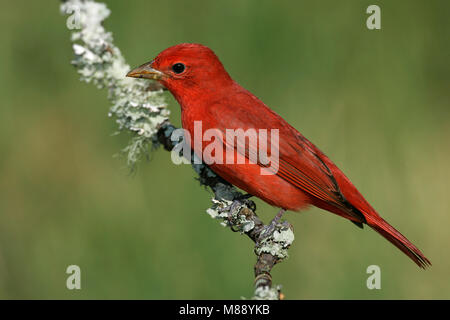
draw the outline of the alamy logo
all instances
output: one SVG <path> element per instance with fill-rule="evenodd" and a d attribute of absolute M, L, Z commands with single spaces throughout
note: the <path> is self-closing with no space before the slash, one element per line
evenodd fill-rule
<path fill-rule="evenodd" d="M 379 266 L 377 265 L 370 265 L 369 267 L 368 265 L 366 272 L 367 274 L 371 274 L 367 279 L 366 284 L 368 289 L 370 290 L 377 289 L 381 289 L 381 270 Z"/>
<path fill-rule="evenodd" d="M 66 279 L 66 285 L 67 289 L 72 290 L 77 289 L 81 289 L 81 270 L 79 266 L 77 265 L 71 265 L 67 267 L 66 272 L 66 273 L 71 275 Z"/>
<path fill-rule="evenodd" d="M 279 164 L 279 129 L 258 129 L 250 128 L 245 130 L 241 128 L 235 129 L 227 129 L 224 131 L 214 128 L 203 130 L 201 121 L 194 121 L 194 134 L 193 141 L 189 131 L 182 129 L 177 129 L 172 132 L 171 140 L 177 143 L 173 149 L 171 155 L 172 161 L 176 164 L 189 163 L 199 164 L 204 163 L 208 165 L 215 164 L 256 164 L 260 166 L 260 175 L 273 175 L 278 172 Z M 195 152 L 192 160 L 192 155 L 191 147 Z"/>
<path fill-rule="evenodd" d="M 369 30 L 372 30 L 377 29 L 377 30 L 381 29 L 381 10 L 379 6 L 377 5 L 371 5 L 366 9 L 366 13 L 371 15 L 367 18 L 366 23 L 366 25 Z"/>
<path fill-rule="evenodd" d="M 73 6 L 75 7 L 68 7 L 65 13 L 71 15 L 67 18 L 66 25 L 69 30 L 80 29 L 81 29 L 81 12 L 79 7 L 77 6 Z"/>

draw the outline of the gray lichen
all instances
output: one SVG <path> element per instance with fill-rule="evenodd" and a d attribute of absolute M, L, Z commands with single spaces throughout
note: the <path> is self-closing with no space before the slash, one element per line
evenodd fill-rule
<path fill-rule="evenodd" d="M 257 255 L 260 255 L 262 253 L 268 253 L 281 259 L 284 259 L 288 257 L 288 249 L 294 240 L 294 233 L 289 227 L 285 226 L 277 226 L 278 228 L 271 234 L 267 237 L 263 239 L 260 243 L 255 249 Z"/>
<path fill-rule="evenodd" d="M 254 300 L 279 300 L 280 290 L 281 292 L 281 286 L 277 286 L 273 287 L 263 286 L 259 287 L 257 286 L 255 290 L 254 296 L 251 298 Z"/>
<path fill-rule="evenodd" d="M 234 231 L 239 231 L 241 234 L 246 233 L 253 229 L 255 225 L 254 221 L 247 219 L 246 215 L 242 213 L 244 207 L 248 209 L 247 205 L 243 203 L 236 205 L 235 206 L 236 202 L 231 201 L 222 199 L 223 200 L 217 200 L 216 198 L 212 198 L 213 206 L 206 211 L 212 218 L 216 219 L 221 220 L 221 225 L 226 226 L 232 227 Z"/>

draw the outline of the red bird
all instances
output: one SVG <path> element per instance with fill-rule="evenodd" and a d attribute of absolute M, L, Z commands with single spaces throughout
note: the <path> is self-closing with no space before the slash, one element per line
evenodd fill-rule
<path fill-rule="evenodd" d="M 371 206 L 339 168 L 323 153 L 300 133 L 254 95 L 242 87 L 231 78 L 218 58 L 210 48 L 199 44 L 179 44 L 163 51 L 152 61 L 129 72 L 126 76 L 158 80 L 171 92 L 181 106 L 182 127 L 194 138 L 194 121 L 201 121 L 203 132 L 214 128 L 225 135 L 227 129 L 279 130 L 278 161 L 276 174 L 268 175 L 261 174 L 261 169 L 265 166 L 259 162 L 211 164 L 211 169 L 230 183 L 276 207 L 281 208 L 281 214 L 285 210 L 299 211 L 310 205 L 324 209 L 350 220 L 361 228 L 367 224 L 407 255 L 422 269 L 432 264 L 411 242 L 384 220 L 380 216 Z M 240 155 L 248 158 L 252 152 L 257 152 L 256 145 L 249 144 L 242 153 L 242 148 L 234 147 L 233 151 L 236 156 Z M 191 146 L 197 155 L 203 155 L 206 143 L 196 144 L 192 141 Z M 222 141 L 223 155 L 229 146 L 228 142 Z"/>

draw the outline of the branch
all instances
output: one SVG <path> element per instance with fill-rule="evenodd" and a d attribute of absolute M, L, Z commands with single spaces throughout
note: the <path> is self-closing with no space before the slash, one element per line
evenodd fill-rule
<path fill-rule="evenodd" d="M 67 27 L 72 30 L 71 39 L 75 56 L 72 62 L 80 76 L 80 80 L 108 90 L 108 98 L 112 105 L 108 115 L 114 118 L 118 126 L 118 132 L 131 132 L 132 137 L 128 146 L 122 150 L 127 156 L 127 164 L 133 168 L 142 157 L 147 154 L 149 149 L 161 146 L 172 153 L 175 145 L 183 141 L 172 141 L 172 134 L 175 128 L 168 119 L 170 113 L 162 95 L 163 88 L 152 82 L 127 78 L 124 76 L 130 69 L 120 51 L 113 43 L 112 34 L 103 28 L 102 23 L 111 13 L 105 4 L 89 0 L 66 0 L 61 5 L 61 13 L 70 15 L 67 20 Z M 272 286 L 271 269 L 278 263 L 288 257 L 287 251 L 294 239 L 292 226 L 288 223 L 274 220 L 270 229 L 257 217 L 255 204 L 230 184 L 217 175 L 204 164 L 191 164 L 196 173 L 201 184 L 210 188 L 214 194 L 212 207 L 206 210 L 211 217 L 220 221 L 223 226 L 229 227 L 232 231 L 247 235 L 255 244 L 254 251 L 258 259 L 254 267 L 255 275 L 255 290 L 254 299 L 281 299 L 280 286 Z"/>

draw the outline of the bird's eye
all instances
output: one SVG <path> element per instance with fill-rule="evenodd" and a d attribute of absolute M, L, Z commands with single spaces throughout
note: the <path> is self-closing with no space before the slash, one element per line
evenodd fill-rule
<path fill-rule="evenodd" d="M 185 69 L 186 68 L 184 64 L 180 63 L 177 63 L 172 66 L 172 70 L 177 74 L 181 74 Z"/>

